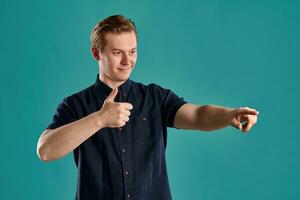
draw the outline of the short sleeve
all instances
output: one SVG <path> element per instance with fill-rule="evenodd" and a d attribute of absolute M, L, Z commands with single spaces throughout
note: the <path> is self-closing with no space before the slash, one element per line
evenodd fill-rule
<path fill-rule="evenodd" d="M 162 105 L 162 111 L 163 119 L 167 127 L 174 127 L 174 121 L 177 110 L 184 104 L 187 103 L 183 98 L 176 95 L 175 93 L 168 89 L 162 89 L 163 94 Z"/>
<path fill-rule="evenodd" d="M 51 124 L 48 125 L 47 129 L 54 129 L 72 122 L 76 120 L 77 119 L 69 101 L 68 98 L 65 98 L 58 106 L 56 111 L 53 117 Z"/>

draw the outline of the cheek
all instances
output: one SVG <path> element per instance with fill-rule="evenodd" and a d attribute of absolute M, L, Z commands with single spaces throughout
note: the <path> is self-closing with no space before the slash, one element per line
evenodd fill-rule
<path fill-rule="evenodd" d="M 136 55 L 132 57 L 132 60 L 135 64 L 137 60 L 137 53 Z"/>
<path fill-rule="evenodd" d="M 121 61 L 121 59 L 117 57 L 113 57 L 109 59 L 109 62 L 110 66 L 114 66 L 119 64 Z"/>
<path fill-rule="evenodd" d="M 110 67 L 114 65 L 113 64 L 110 59 L 106 58 L 104 59 L 102 59 L 101 66 L 101 68 L 102 72 L 106 73 L 110 73 L 111 70 L 112 72 L 112 67 Z"/>
<path fill-rule="evenodd" d="M 105 68 L 109 71 L 113 70 L 118 63 L 118 60 L 115 58 L 107 58 L 105 61 Z"/>

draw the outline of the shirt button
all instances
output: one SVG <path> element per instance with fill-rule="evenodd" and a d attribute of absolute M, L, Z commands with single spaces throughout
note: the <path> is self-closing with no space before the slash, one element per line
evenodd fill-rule
<path fill-rule="evenodd" d="M 130 198 L 130 194 L 128 194 L 127 197 Z"/>
<path fill-rule="evenodd" d="M 146 119 L 146 117 L 143 117 L 142 120 L 145 121 Z"/>
<path fill-rule="evenodd" d="M 122 149 L 122 152 L 125 153 L 127 151 L 124 149 Z"/>
<path fill-rule="evenodd" d="M 125 171 L 125 174 L 128 175 L 128 171 Z"/>
<path fill-rule="evenodd" d="M 122 127 L 120 127 L 117 129 L 121 132 L 123 130 Z"/>
<path fill-rule="evenodd" d="M 123 96 L 126 97 L 126 93 L 124 93 Z"/>

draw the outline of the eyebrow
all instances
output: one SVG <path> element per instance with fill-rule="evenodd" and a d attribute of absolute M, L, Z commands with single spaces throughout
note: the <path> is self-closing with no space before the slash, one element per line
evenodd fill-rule
<path fill-rule="evenodd" d="M 113 48 L 112 51 L 122 51 L 123 53 L 123 50 L 115 48 Z M 138 48 L 136 47 L 135 47 L 130 50 L 130 51 L 135 50 Z"/>

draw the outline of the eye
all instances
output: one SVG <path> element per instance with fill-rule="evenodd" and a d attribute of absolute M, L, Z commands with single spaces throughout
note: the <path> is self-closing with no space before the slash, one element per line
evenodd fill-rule
<path fill-rule="evenodd" d="M 130 55 L 137 53 L 136 52 L 136 50 L 132 50 L 130 53 Z"/>
<path fill-rule="evenodd" d="M 119 51 L 113 51 L 113 54 L 116 55 L 120 55 L 121 52 Z"/>

